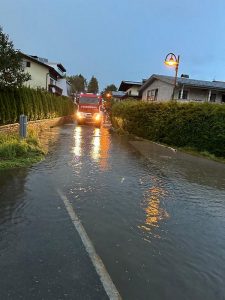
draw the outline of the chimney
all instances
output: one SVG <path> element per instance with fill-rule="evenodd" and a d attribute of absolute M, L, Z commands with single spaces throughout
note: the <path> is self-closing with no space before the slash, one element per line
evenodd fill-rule
<path fill-rule="evenodd" d="M 181 78 L 189 78 L 189 75 L 185 74 L 181 74 Z"/>

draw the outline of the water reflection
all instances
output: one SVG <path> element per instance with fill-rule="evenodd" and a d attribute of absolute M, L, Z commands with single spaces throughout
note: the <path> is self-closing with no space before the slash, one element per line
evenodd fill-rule
<path fill-rule="evenodd" d="M 19 224 L 23 223 L 28 222 L 24 215 L 24 208 L 28 206 L 29 202 L 25 197 L 27 177 L 28 172 L 26 168 L 16 169 L 18 170 L 0 172 L 0 256 L 3 250 L 7 248 L 11 240 L 16 238 L 14 233 L 13 228 Z"/>
<path fill-rule="evenodd" d="M 145 224 L 140 226 L 140 227 L 146 231 L 152 231 L 153 228 L 158 227 L 159 227 L 159 221 L 169 218 L 169 214 L 168 213 L 163 206 L 163 201 L 167 194 L 166 190 L 163 188 L 158 179 L 153 177 L 151 180 L 153 184 L 153 186 L 147 190 L 144 194 L 144 200 L 142 205 L 144 209 L 146 215 Z"/>
<path fill-rule="evenodd" d="M 101 147 L 100 138 L 100 130 L 99 128 L 95 128 L 94 131 L 92 142 L 92 146 L 93 146 L 91 151 L 91 155 L 93 159 L 98 161 L 100 157 L 101 153 L 100 152 Z"/>
<path fill-rule="evenodd" d="M 104 128 L 98 129 L 100 128 L 96 128 L 95 127 L 92 141 L 92 145 L 91 154 L 92 158 L 98 162 L 101 170 L 105 170 L 109 169 L 109 165 L 108 160 L 109 156 L 110 140 L 110 136 L 108 130 Z"/>
<path fill-rule="evenodd" d="M 74 133 L 75 145 L 73 149 L 73 151 L 75 155 L 76 156 L 80 157 L 82 154 L 82 149 L 81 145 L 82 139 L 82 127 L 78 127 L 78 125 L 75 129 Z"/>

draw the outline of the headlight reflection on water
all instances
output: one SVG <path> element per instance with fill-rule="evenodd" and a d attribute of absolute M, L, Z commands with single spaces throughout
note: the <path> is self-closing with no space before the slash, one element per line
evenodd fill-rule
<path fill-rule="evenodd" d="M 110 135 L 107 129 L 103 128 L 99 129 L 100 128 L 94 128 L 93 131 L 86 131 L 87 128 L 79 126 L 78 125 L 75 129 L 74 134 L 74 143 L 73 152 L 75 156 L 76 157 L 80 157 L 83 155 L 90 155 L 92 159 L 98 163 L 101 170 L 106 170 L 110 167 L 108 162 L 109 158 L 110 140 Z M 85 134 L 85 139 L 84 137 Z"/>
<path fill-rule="evenodd" d="M 92 143 L 91 155 L 92 159 L 98 162 L 101 170 L 107 170 L 109 167 L 108 161 L 109 157 L 110 140 L 110 136 L 108 130 L 103 128 L 99 129 L 100 128 L 95 128 L 93 136 Z"/>
<path fill-rule="evenodd" d="M 92 146 L 91 155 L 93 159 L 98 161 L 100 157 L 101 153 L 100 152 L 101 149 L 100 145 L 101 147 L 100 140 L 100 130 L 99 128 L 95 128 L 94 131 L 92 142 Z"/>
<path fill-rule="evenodd" d="M 81 145 L 82 139 L 82 127 L 77 126 L 75 129 L 74 136 L 75 141 L 75 145 L 73 149 L 73 151 L 76 157 L 77 156 L 81 156 L 82 154 L 82 149 Z"/>

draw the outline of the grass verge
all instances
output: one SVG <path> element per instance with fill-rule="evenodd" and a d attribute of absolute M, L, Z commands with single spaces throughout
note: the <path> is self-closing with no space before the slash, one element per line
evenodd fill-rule
<path fill-rule="evenodd" d="M 28 138 L 24 139 L 20 139 L 18 135 L 14 134 L 0 134 L 0 169 L 8 169 L 20 167 L 24 167 L 29 166 L 42 160 L 46 152 L 43 147 L 40 143 L 37 135 L 33 132 L 29 132 Z"/>
<path fill-rule="evenodd" d="M 207 158 L 207 159 L 222 163 L 225 163 L 225 158 L 221 157 L 218 157 L 213 154 L 210 153 L 206 151 L 198 151 L 192 148 L 185 147 L 181 148 L 176 148 L 181 151 L 198 157 Z"/>

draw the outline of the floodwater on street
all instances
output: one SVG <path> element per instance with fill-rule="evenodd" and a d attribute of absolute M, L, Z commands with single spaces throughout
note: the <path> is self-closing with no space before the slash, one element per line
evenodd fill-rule
<path fill-rule="evenodd" d="M 177 154 L 168 149 L 157 146 L 149 151 L 148 160 L 130 144 L 126 137 L 111 133 L 105 128 L 100 129 L 89 126 L 78 126 L 70 124 L 60 127 L 59 138 L 54 144 L 46 160 L 30 168 L 0 173 L 0 271 L 0 291 L 0 299 L 16 299 L 16 290 L 21 291 L 21 285 L 27 286 L 29 277 L 35 276 L 34 272 L 40 274 L 47 269 L 48 261 L 53 261 L 56 254 L 55 265 L 61 260 L 61 255 L 67 257 L 62 244 L 68 243 L 68 252 L 74 251 L 73 234 L 70 225 L 65 225 L 69 218 L 62 202 L 57 195 L 59 190 L 68 198 L 79 217 L 89 237 L 123 299 L 136 300 L 149 299 L 160 300 L 171 299 L 176 300 L 185 299 L 200 300 L 225 299 L 225 165 L 181 153 Z M 48 268 L 48 288 L 45 287 L 45 281 L 41 283 L 36 299 L 54 299 L 46 295 L 54 284 L 51 280 L 51 269 Z M 72 289 L 66 281 L 56 288 L 67 290 L 58 299 L 71 299 Z M 68 269 L 63 270 L 72 286 L 73 280 L 68 261 Z M 42 269 L 36 266 L 36 259 L 41 251 Z M 4 278 L 5 294 L 8 298 L 1 298 Z M 19 280 L 20 287 L 13 283 L 12 280 Z M 46 233 L 46 238 L 41 244 L 40 240 Z M 20 269 L 27 259 L 26 268 Z M 45 223 L 49 231 L 45 232 Z M 22 255 L 26 250 L 26 258 Z M 37 284 L 42 280 L 38 277 Z M 96 294 L 102 288 L 98 287 Z M 52 252 L 53 247 L 58 251 Z M 68 235 L 67 242 L 63 242 Z M 72 299 L 83 299 L 79 297 Z M 16 267 L 11 266 L 16 263 Z"/>

